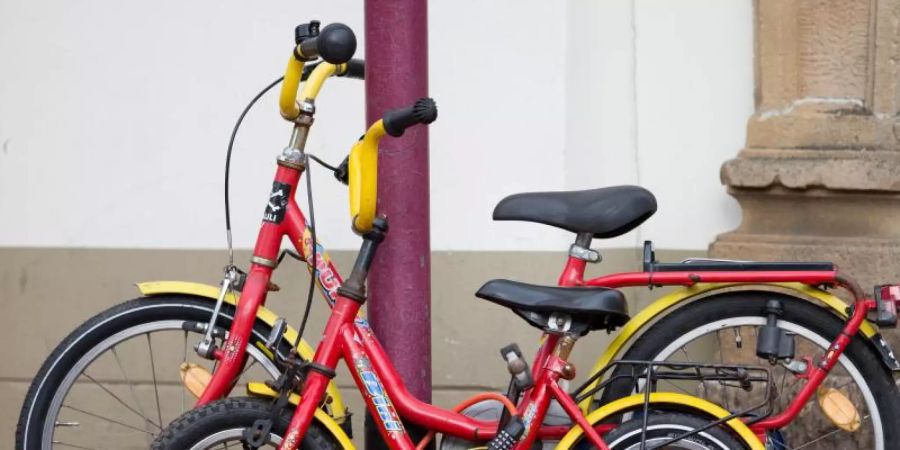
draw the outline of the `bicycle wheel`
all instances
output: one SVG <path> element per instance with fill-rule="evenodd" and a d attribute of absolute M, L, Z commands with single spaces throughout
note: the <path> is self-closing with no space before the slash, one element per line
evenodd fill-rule
<path fill-rule="evenodd" d="M 626 421 L 605 435 L 604 439 L 610 450 L 636 450 L 641 448 L 642 436 L 645 440 L 647 448 L 653 448 L 687 432 L 701 428 L 709 424 L 711 419 L 699 417 L 682 413 L 653 413 L 648 416 L 646 433 L 643 433 L 643 418 L 637 418 Z M 681 450 L 738 450 L 749 448 L 722 426 L 715 426 L 662 447 L 662 449 Z"/>
<path fill-rule="evenodd" d="M 48 450 L 54 448 L 97 448 L 134 449 L 145 448 L 169 421 L 192 407 L 196 399 L 187 392 L 180 380 L 180 366 L 184 363 L 198 364 L 212 371 L 215 363 L 197 356 L 191 347 L 202 335 L 182 331 L 182 324 L 187 321 L 207 322 L 211 316 L 214 303 L 183 295 L 170 295 L 132 300 L 115 306 L 89 319 L 62 341 L 45 361 L 29 388 L 21 411 L 16 433 L 16 450 Z M 260 348 L 271 330 L 267 324 L 257 320 L 247 347 L 248 360 L 239 380 L 265 380 L 277 377 L 280 369 Z M 229 329 L 234 313 L 233 306 L 224 304 L 216 326 Z M 286 354 L 291 345 L 283 341 L 278 351 Z M 233 392 L 244 392 L 239 383 Z"/>
<path fill-rule="evenodd" d="M 272 417 L 271 401 L 264 399 L 235 397 L 214 402 L 186 413 L 171 423 L 155 440 L 150 447 L 154 450 L 196 450 L 242 448 L 244 443 L 243 432 L 258 419 L 268 419 Z M 300 444 L 301 449 L 333 450 L 338 448 L 338 444 L 313 421 Z M 265 439 L 266 445 L 260 448 L 274 449 L 280 445 L 291 418 L 292 408 L 287 408 L 274 420 L 270 434 Z"/>
<path fill-rule="evenodd" d="M 732 292 L 702 299 L 678 309 L 651 326 L 628 350 L 622 359 L 633 360 L 677 361 L 750 364 L 769 366 L 770 362 L 756 357 L 756 332 L 765 322 L 765 303 L 775 298 L 783 303 L 784 311 L 778 323 L 779 327 L 794 335 L 796 346 L 795 361 L 807 357 L 817 362 L 843 327 L 844 321 L 823 308 L 799 298 L 772 292 Z M 781 431 L 787 445 L 782 448 L 827 449 L 865 449 L 884 450 L 893 447 L 900 437 L 900 394 L 890 375 L 881 364 L 879 354 L 857 335 L 824 382 L 821 388 L 834 388 L 848 396 L 858 409 L 861 423 L 855 432 L 846 432 L 829 421 L 817 405 L 807 404 L 801 415 Z M 668 388 L 703 397 L 732 410 L 763 400 L 764 389 L 756 389 L 739 397 L 714 382 L 666 382 Z M 779 392 L 775 402 L 775 413 L 783 411 L 803 384 L 782 364 L 772 365 L 772 380 Z M 600 400 L 604 403 L 630 394 L 633 388 L 625 383 L 613 383 Z M 625 373 L 617 369 L 613 376 Z"/>

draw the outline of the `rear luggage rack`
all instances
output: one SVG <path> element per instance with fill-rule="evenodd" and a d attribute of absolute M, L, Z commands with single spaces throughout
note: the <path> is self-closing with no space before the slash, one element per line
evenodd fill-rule
<path fill-rule="evenodd" d="M 656 261 L 651 241 L 645 241 L 643 255 L 643 272 L 675 272 L 698 271 L 708 272 L 715 271 L 833 271 L 837 270 L 833 262 L 760 262 L 733 260 L 693 258 L 674 263 L 661 263 Z"/>
<path fill-rule="evenodd" d="M 729 421 L 735 418 L 742 418 L 748 426 L 772 414 L 774 401 L 778 395 L 777 387 L 771 382 L 772 375 L 769 369 L 761 366 L 736 365 L 732 364 L 712 364 L 664 361 L 616 360 L 593 375 L 574 391 L 571 395 L 577 403 L 593 397 L 614 383 L 629 383 L 633 391 L 644 395 L 644 401 L 641 409 L 634 409 L 633 413 L 641 411 L 645 430 L 650 413 L 650 394 L 658 391 L 660 381 L 667 381 L 676 383 L 693 381 L 712 382 L 721 389 L 723 398 L 732 399 L 723 404 L 730 414 L 722 418 L 712 419 L 704 425 L 675 436 L 664 442 L 648 446 L 642 433 L 641 447 L 650 450 L 663 447 Z M 737 397 L 741 392 L 748 393 L 761 389 L 763 399 L 759 402 Z M 610 377 L 593 387 L 589 387 L 597 381 L 604 378 L 608 373 Z M 613 369 L 617 367 L 626 368 L 617 375 Z"/>

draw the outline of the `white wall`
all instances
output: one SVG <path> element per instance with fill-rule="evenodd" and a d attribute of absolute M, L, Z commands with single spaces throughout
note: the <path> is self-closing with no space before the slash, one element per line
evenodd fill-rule
<path fill-rule="evenodd" d="M 659 206 L 658 213 L 636 232 L 604 243 L 608 246 L 630 246 L 651 238 L 659 248 L 704 249 L 715 236 L 738 226 L 741 210 L 719 182 L 719 167 L 744 145 L 746 121 L 753 110 L 752 45 L 752 5 L 750 1 L 677 0 L 605 0 L 601 2 L 571 1 L 568 15 L 566 188 L 576 189 L 619 184 L 640 184 L 655 193 Z"/>
<path fill-rule="evenodd" d="M 503 196 L 520 191 L 585 188 L 621 183 L 642 184 L 657 193 L 661 211 L 641 230 L 608 244 L 628 247 L 644 237 L 654 239 L 662 248 L 703 249 L 716 233 L 735 227 L 740 213 L 718 182 L 718 166 L 743 145 L 745 121 L 752 111 L 752 14 L 750 1 L 568 1 L 468 1 L 430 2 L 430 90 L 440 106 L 440 118 L 431 129 L 432 240 L 435 250 L 556 250 L 568 243 L 569 234 L 532 224 L 492 223 L 492 206 Z M 34 0 L 0 0 L 0 245 L 213 248 L 224 245 L 221 184 L 225 144 L 236 116 L 253 93 L 281 73 L 291 45 L 293 25 L 310 18 L 346 22 L 357 31 L 362 56 L 362 14 L 360 1 L 316 2 L 274 1 L 261 5 L 235 1 L 141 2 Z M 274 169 L 274 155 L 285 145 L 291 126 L 278 118 L 274 95 L 268 95 L 250 115 L 240 133 L 233 162 L 233 218 L 237 245 L 251 247 Z M 309 149 L 328 160 L 338 161 L 363 129 L 363 84 L 341 79 L 329 83 L 321 97 Z M 356 248 L 358 240 L 347 230 L 346 191 L 321 170 L 314 172 L 320 237 L 330 248 Z"/>

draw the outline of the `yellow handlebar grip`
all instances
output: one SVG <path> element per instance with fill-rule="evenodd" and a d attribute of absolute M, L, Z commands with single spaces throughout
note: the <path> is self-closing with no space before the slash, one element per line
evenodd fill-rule
<path fill-rule="evenodd" d="M 378 120 L 368 130 L 361 140 L 354 145 L 351 151 L 348 162 L 348 181 L 350 201 L 350 210 L 352 221 L 352 227 L 356 232 L 361 234 L 370 231 L 376 214 L 378 146 L 381 138 L 386 134 L 382 120 Z"/>
<path fill-rule="evenodd" d="M 302 76 L 304 62 L 296 58 L 292 55 L 289 60 L 285 73 L 279 99 L 279 106 L 282 117 L 288 120 L 295 120 L 299 115 L 299 110 L 296 103 L 296 96 Z"/>

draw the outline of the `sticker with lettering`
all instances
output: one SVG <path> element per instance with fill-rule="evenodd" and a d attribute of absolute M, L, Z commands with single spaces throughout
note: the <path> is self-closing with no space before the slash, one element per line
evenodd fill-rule
<path fill-rule="evenodd" d="M 384 427 L 389 432 L 403 432 L 403 425 L 378 376 L 374 372 L 368 359 L 364 355 L 355 359 L 355 365 L 358 373 L 366 388 L 367 393 L 370 398 L 375 408 L 376 412 Z"/>
<path fill-rule="evenodd" d="M 303 252 L 306 257 L 306 263 L 312 267 L 313 251 L 316 252 L 316 266 L 315 270 L 319 285 L 322 289 L 328 303 L 333 305 L 337 297 L 337 291 L 341 284 L 337 274 L 333 268 L 330 257 L 321 244 L 316 243 L 315 250 L 313 250 L 311 231 L 308 224 L 303 237 Z"/>
<path fill-rule="evenodd" d="M 284 219 L 286 212 L 289 198 L 291 191 L 291 185 L 275 181 L 269 197 L 263 220 L 271 223 L 280 224 Z"/>

